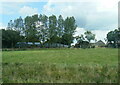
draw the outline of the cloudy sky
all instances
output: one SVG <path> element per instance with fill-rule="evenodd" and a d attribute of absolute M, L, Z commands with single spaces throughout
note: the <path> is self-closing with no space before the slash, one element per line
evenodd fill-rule
<path fill-rule="evenodd" d="M 75 36 L 78 35 L 82 34 L 87 30 L 89 30 L 96 34 L 96 39 L 99 40 L 103 40 L 103 42 L 105 37 L 106 39 L 106 35 L 110 30 L 114 30 L 118 25 L 118 1 L 120 0 L 28 0 L 30 1 L 26 0 L 10 0 L 12 1 L 5 0 L 1 0 L 0 5 L 0 28 L 4 28 L 6 27 L 9 20 L 13 20 L 19 17 L 20 15 L 23 18 L 28 15 L 32 15 L 37 13 L 38 14 L 44 14 L 48 15 L 48 16 L 53 14 L 57 15 L 57 16 L 61 14 L 64 18 L 67 16 L 74 16 L 76 20 L 76 22 L 78 26 L 76 30 Z"/>

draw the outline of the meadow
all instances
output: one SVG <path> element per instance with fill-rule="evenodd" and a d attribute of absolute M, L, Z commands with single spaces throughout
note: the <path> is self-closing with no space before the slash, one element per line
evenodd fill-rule
<path fill-rule="evenodd" d="M 118 82 L 118 49 L 110 48 L 101 48 L 85 49 L 69 48 L 67 49 L 61 48 L 57 49 L 41 49 L 35 50 L 15 51 L 3 51 L 2 54 L 3 75 L 2 75 L 4 84 L 5 83 L 114 83 Z"/>

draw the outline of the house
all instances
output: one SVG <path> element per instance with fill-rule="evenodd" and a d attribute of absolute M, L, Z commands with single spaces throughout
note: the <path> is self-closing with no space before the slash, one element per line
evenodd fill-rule
<path fill-rule="evenodd" d="M 101 40 L 99 40 L 99 41 L 95 43 L 95 47 L 105 47 L 107 45 Z"/>

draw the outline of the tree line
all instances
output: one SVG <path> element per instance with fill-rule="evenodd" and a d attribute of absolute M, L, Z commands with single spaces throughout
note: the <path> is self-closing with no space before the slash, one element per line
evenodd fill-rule
<path fill-rule="evenodd" d="M 9 47 L 15 47 L 15 44 L 18 42 L 32 42 L 34 44 L 36 42 L 40 42 L 43 47 L 45 43 L 57 43 L 67 45 L 70 47 L 73 42 L 73 41 L 75 38 L 77 42 L 76 45 L 78 47 L 83 47 L 79 45 L 83 44 L 84 47 L 90 45 L 91 40 L 93 40 L 98 41 L 95 38 L 95 33 L 94 35 L 91 31 L 87 31 L 83 34 L 85 35 L 81 35 L 74 37 L 73 36 L 77 27 L 75 18 L 73 16 L 64 18 L 60 14 L 57 18 L 55 15 L 47 16 L 44 14 L 42 15 L 41 13 L 40 15 L 36 14 L 35 15 L 29 16 L 27 16 L 23 19 L 20 17 L 14 20 L 10 20 L 7 27 L 7 30 L 4 29 L 0 30 L 1 32 L 2 30 L 2 46 L 6 48 Z M 108 32 L 106 39 L 108 48 L 109 47 L 118 47 L 118 42 L 120 39 L 120 29 L 116 29 L 113 31 Z"/>
<path fill-rule="evenodd" d="M 5 35 L 6 33 L 10 34 L 10 32 L 13 33 L 13 37 L 15 33 L 14 33 L 16 30 L 16 34 L 20 36 L 16 36 L 18 39 L 15 41 L 28 42 L 33 42 L 33 44 L 36 42 L 40 42 L 43 46 L 45 42 L 46 43 L 59 43 L 64 44 L 70 46 L 73 41 L 74 37 L 73 36 L 75 32 L 77 26 L 76 23 L 75 18 L 73 16 L 69 17 L 68 17 L 65 19 L 63 19 L 62 15 L 59 15 L 58 18 L 54 15 L 49 16 L 49 17 L 43 14 L 44 15 L 40 14 L 41 15 L 36 14 L 31 16 L 26 16 L 23 20 L 20 16 L 19 18 L 14 20 L 10 20 L 9 24 L 8 22 L 7 30 L 3 30 L 3 43 L 5 43 L 10 40 L 9 39 L 5 39 L 5 38 L 10 36 L 9 35 L 4 36 L 4 32 L 6 32 Z M 13 46 L 15 45 L 13 41 L 9 46 Z M 14 42 L 14 39 L 12 39 L 13 40 Z M 12 31 L 14 32 L 11 32 Z"/>

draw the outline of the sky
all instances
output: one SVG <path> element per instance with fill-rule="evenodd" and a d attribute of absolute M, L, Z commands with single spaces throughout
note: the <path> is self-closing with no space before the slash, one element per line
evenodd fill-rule
<path fill-rule="evenodd" d="M 65 18 L 68 16 L 74 16 L 76 20 L 77 27 L 76 32 L 74 36 L 81 35 L 79 34 L 84 34 L 85 31 L 88 30 L 92 31 L 96 36 L 97 41 L 98 40 L 103 40 L 104 42 L 104 38 L 106 38 L 107 33 L 112 30 L 116 29 L 118 26 L 118 1 L 120 0 L 18 0 L 1 0 L 0 3 L 0 29 L 5 28 L 6 28 L 7 24 L 10 20 L 13 20 L 20 17 L 24 18 L 27 16 L 29 16 L 35 14 L 45 14 L 49 16 L 53 14 L 57 16 L 60 15 L 61 15 Z"/>

